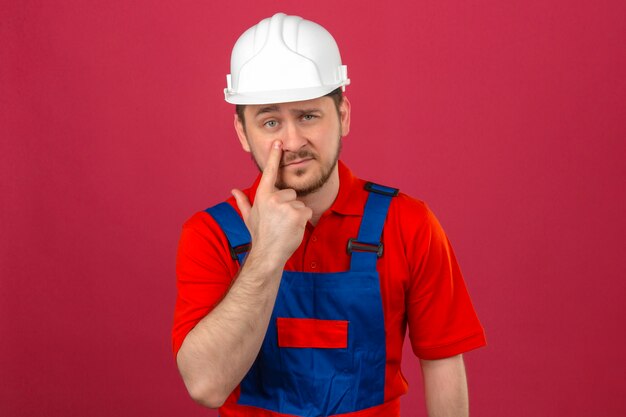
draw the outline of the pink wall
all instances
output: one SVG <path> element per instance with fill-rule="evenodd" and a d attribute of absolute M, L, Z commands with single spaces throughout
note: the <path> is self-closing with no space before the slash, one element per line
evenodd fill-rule
<path fill-rule="evenodd" d="M 485 417 L 626 416 L 624 351 L 626 254 L 624 250 L 626 101 L 625 1 L 437 1 L 365 2 L 361 1 L 271 2 L 147 1 L 75 1 L 12 1 L 0 5 L 0 177 L 1 206 L 0 299 L 0 416 L 214 416 L 187 398 L 169 349 L 174 296 L 174 259 L 181 223 L 191 214 L 223 199 L 232 186 L 246 186 L 256 172 L 247 155 L 240 151 L 231 124 L 233 108 L 222 101 L 230 49 L 240 32 L 278 9 L 319 21 L 337 37 L 353 83 L 348 90 L 353 106 L 353 126 L 344 148 L 344 159 L 359 176 L 396 186 L 430 203 L 453 241 L 490 346 L 466 355 L 473 415 Z M 404 401 L 404 416 L 423 415 L 417 361 L 407 356 L 405 370 L 414 387 Z"/>

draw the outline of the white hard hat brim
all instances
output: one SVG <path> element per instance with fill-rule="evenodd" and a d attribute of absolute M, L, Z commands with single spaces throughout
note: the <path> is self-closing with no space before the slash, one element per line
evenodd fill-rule
<path fill-rule="evenodd" d="M 319 86 L 306 88 L 260 92 L 250 92 L 243 94 L 230 94 L 225 88 L 225 100 L 230 104 L 251 105 L 274 104 L 309 100 L 321 97 L 344 85 L 342 84 L 327 86 Z"/>

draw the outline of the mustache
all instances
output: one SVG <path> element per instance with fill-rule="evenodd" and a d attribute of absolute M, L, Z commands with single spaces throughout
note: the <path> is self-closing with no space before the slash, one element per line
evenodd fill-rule
<path fill-rule="evenodd" d="M 303 159 L 316 159 L 317 155 L 309 149 L 302 149 L 297 152 L 284 152 L 281 165 L 285 165 L 290 163 L 296 160 Z"/>

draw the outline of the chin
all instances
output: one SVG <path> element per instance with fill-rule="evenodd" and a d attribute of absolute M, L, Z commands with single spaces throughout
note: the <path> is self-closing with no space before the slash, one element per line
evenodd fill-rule
<path fill-rule="evenodd" d="M 327 182 L 320 178 L 314 181 L 292 184 L 290 188 L 294 189 L 298 197 L 302 197 L 307 196 L 316 192 L 320 190 Z"/>

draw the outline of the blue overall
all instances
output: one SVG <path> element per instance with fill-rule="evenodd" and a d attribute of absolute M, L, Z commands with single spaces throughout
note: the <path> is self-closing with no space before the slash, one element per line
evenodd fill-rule
<path fill-rule="evenodd" d="M 312 273 L 284 271 L 272 315 L 259 355 L 241 383 L 238 404 L 262 408 L 280 413 L 306 417 L 325 416 L 348 413 L 383 404 L 384 394 L 386 356 L 384 319 L 379 279 L 376 269 L 377 260 L 382 254 L 381 234 L 391 198 L 397 194 L 397 190 L 368 182 L 366 188 L 369 192 L 357 238 L 349 241 L 348 250 L 351 254 L 350 271 L 333 273 Z M 277 318 L 312 319 L 347 322 L 347 348 L 279 347 Z M 250 245 L 250 235 L 242 219 L 229 203 L 222 203 L 206 210 L 218 223 L 228 239 L 233 257 L 242 265 Z"/>

